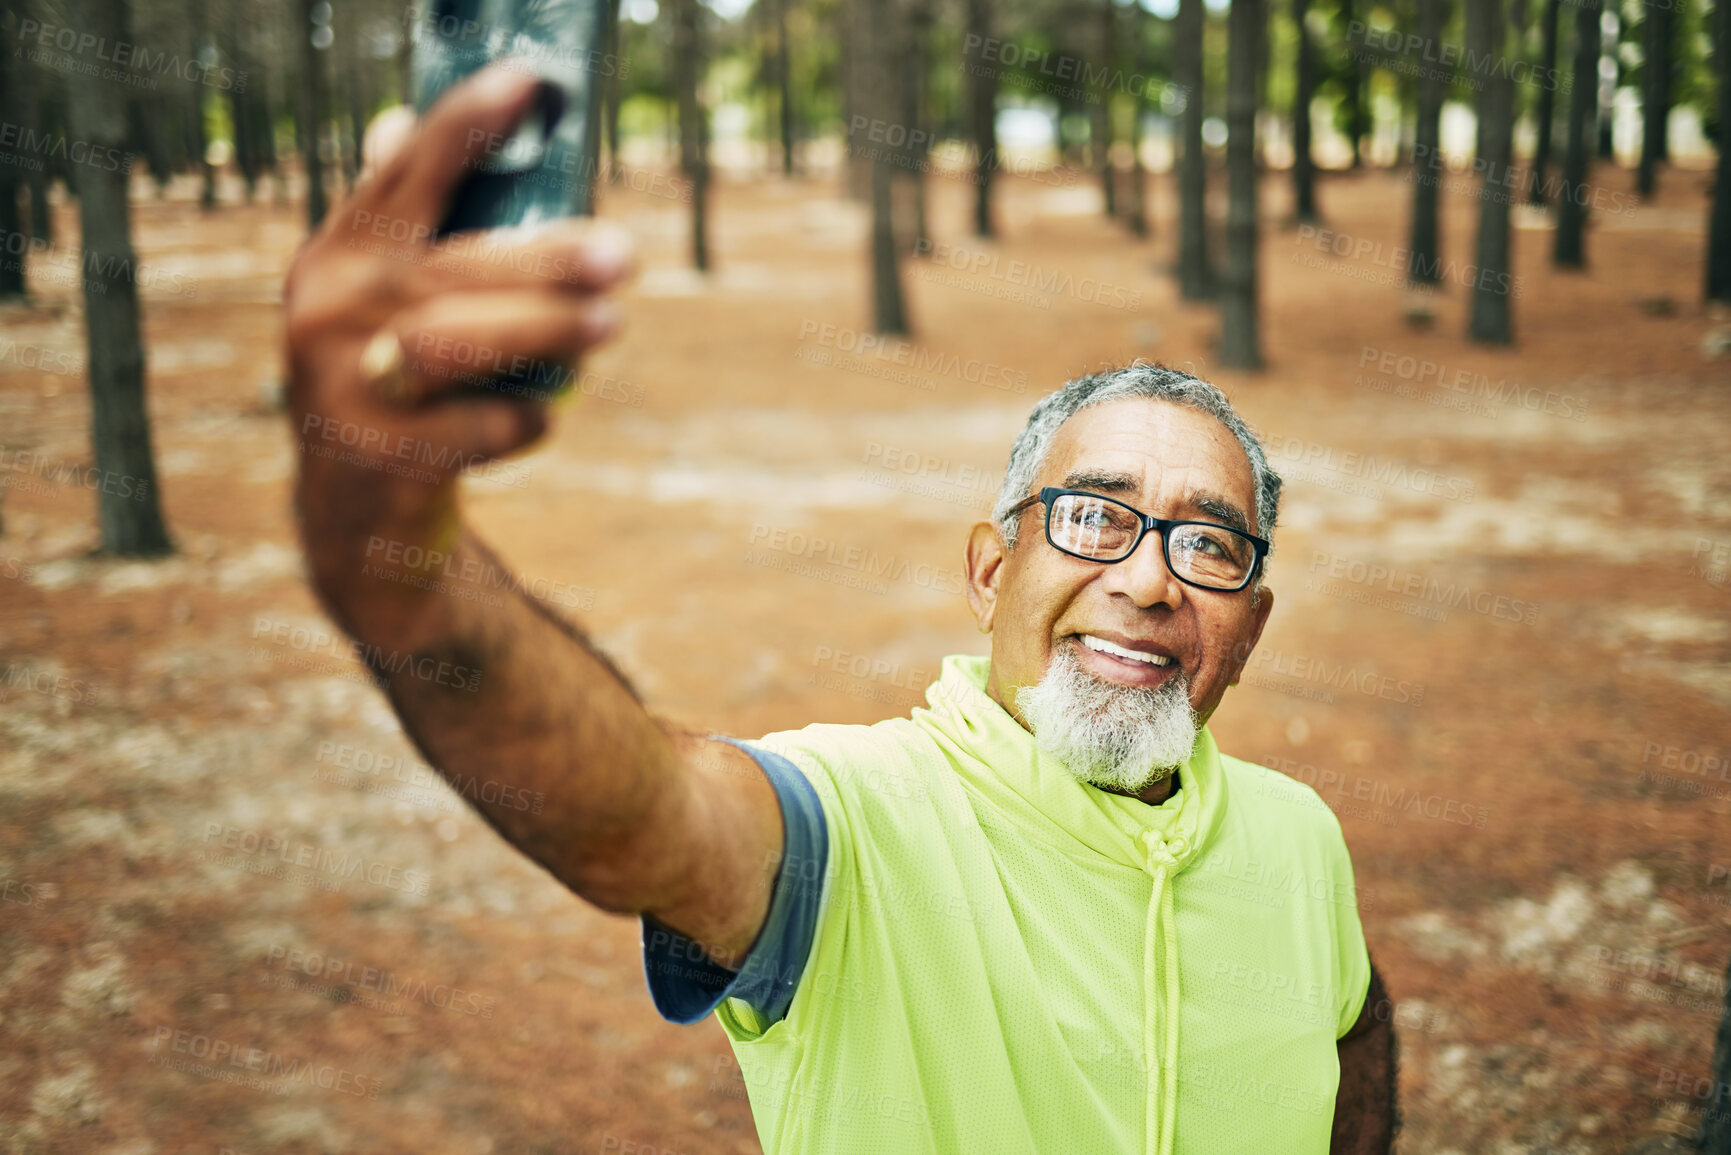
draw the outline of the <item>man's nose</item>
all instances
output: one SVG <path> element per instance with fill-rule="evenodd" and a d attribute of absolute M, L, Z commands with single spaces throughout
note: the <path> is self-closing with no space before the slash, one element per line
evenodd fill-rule
<path fill-rule="evenodd" d="M 1184 598 L 1184 586 L 1172 573 L 1165 560 L 1163 541 L 1158 530 L 1146 534 L 1129 557 L 1106 567 L 1101 579 L 1105 592 L 1127 596 L 1141 609 L 1163 605 L 1176 610 Z"/>

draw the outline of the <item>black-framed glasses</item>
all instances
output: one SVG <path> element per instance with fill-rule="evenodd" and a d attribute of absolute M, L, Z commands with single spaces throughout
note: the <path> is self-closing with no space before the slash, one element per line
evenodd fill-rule
<path fill-rule="evenodd" d="M 1163 545 L 1165 561 L 1172 574 L 1186 584 L 1213 591 L 1232 592 L 1242 589 L 1251 581 L 1271 545 L 1267 540 L 1212 522 L 1163 519 L 1149 516 L 1122 502 L 1089 491 L 1047 487 L 1011 507 L 1007 514 L 1015 515 L 1038 501 L 1046 506 L 1046 534 L 1048 542 L 1061 552 L 1085 560 L 1111 564 L 1128 559 L 1148 532 L 1157 532 Z"/>

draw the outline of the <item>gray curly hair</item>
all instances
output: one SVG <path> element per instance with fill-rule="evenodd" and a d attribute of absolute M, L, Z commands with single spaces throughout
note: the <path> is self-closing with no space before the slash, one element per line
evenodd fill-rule
<path fill-rule="evenodd" d="M 1199 410 L 1217 419 L 1236 437 L 1249 461 L 1255 493 L 1257 534 L 1272 542 L 1283 481 L 1270 465 L 1259 440 L 1218 387 L 1175 369 L 1139 360 L 1127 366 L 1077 378 L 1038 401 L 1012 447 L 1004 480 L 992 513 L 1010 549 L 1017 541 L 1017 518 L 1008 511 L 1028 495 L 1059 428 L 1081 409 L 1117 400 L 1141 397 L 1168 401 Z M 1258 568 L 1255 585 L 1260 587 L 1265 566 Z"/>

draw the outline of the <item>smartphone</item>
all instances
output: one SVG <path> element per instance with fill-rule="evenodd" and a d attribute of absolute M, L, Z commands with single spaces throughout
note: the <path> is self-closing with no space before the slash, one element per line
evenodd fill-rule
<path fill-rule="evenodd" d="M 437 234 L 442 237 L 459 232 L 538 223 L 551 218 L 589 214 L 596 173 L 599 83 L 613 64 L 605 43 L 612 0 L 419 0 L 413 31 L 411 86 L 415 108 L 423 115 L 444 91 L 478 69 L 502 59 L 540 78 L 539 98 L 513 134 L 478 142 L 481 150 L 456 193 Z M 500 374 L 481 386 L 492 391 L 547 396 L 570 384 L 570 371 Z"/>

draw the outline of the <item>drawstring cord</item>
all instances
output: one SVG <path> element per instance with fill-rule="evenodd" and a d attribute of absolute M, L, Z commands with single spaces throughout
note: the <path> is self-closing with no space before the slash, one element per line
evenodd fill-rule
<path fill-rule="evenodd" d="M 1151 829 L 1140 836 L 1146 852 L 1145 866 L 1153 882 L 1144 940 L 1144 985 L 1145 989 L 1144 1044 L 1145 1062 L 1149 1067 L 1146 1143 L 1147 1155 L 1171 1155 L 1174 1142 L 1179 1011 L 1179 975 L 1177 955 L 1175 908 L 1170 881 L 1172 872 L 1179 864 L 1176 856 L 1188 847 L 1181 835 L 1167 842 Z M 1156 935 L 1164 940 L 1164 952 L 1157 950 Z M 1163 987 L 1163 1005 L 1153 994 Z M 1164 970 L 1164 983 L 1159 983 L 1158 972 Z M 1154 1065 L 1157 1045 L 1159 1057 L 1157 1070 Z M 1162 952 L 1165 966 L 1159 965 Z"/>

